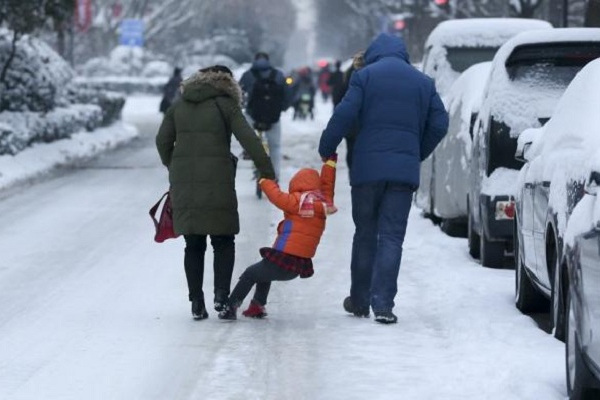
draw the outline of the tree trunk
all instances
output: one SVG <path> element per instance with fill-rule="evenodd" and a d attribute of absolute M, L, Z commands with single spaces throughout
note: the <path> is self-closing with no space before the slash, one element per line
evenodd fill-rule
<path fill-rule="evenodd" d="M 589 27 L 600 27 L 600 0 L 589 0 L 586 12 L 584 26 Z"/>
<path fill-rule="evenodd" d="M 13 31 L 13 37 L 11 45 L 11 50 L 7 59 L 0 73 L 0 87 L 5 88 L 7 84 L 5 83 L 7 74 L 16 54 L 17 47 L 17 43 L 19 38 L 19 34 L 17 31 Z M 0 90 L 0 111 L 4 110 L 4 100 L 2 97 L 2 93 L 4 93 L 4 90 Z"/>

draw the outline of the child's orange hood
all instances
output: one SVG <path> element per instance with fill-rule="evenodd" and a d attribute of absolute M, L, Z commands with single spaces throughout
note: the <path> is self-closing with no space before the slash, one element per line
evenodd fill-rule
<path fill-rule="evenodd" d="M 314 169 L 305 168 L 298 171 L 290 181 L 289 186 L 289 193 L 302 192 L 321 190 L 321 179 L 319 173 Z"/>

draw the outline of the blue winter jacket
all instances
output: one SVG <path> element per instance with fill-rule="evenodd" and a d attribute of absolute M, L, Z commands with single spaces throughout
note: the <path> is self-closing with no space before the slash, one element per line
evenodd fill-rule
<path fill-rule="evenodd" d="M 353 74 L 348 92 L 337 107 L 320 139 L 319 152 L 322 157 L 327 157 L 333 154 L 341 141 L 351 130 L 352 125 L 357 123 L 360 129 L 354 146 L 353 161 L 350 177 L 352 186 L 374 182 L 388 181 L 402 183 L 416 188 L 419 184 L 420 163 L 431 153 L 447 132 L 448 124 L 448 115 L 431 79 L 411 66 L 404 42 L 398 37 L 388 34 L 380 34 L 365 52 L 366 66 Z"/>

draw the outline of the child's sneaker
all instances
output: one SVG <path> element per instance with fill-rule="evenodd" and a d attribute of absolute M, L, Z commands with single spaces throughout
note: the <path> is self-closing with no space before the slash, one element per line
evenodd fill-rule
<path fill-rule="evenodd" d="M 266 317 L 268 315 L 264 306 L 259 303 L 253 299 L 250 303 L 249 308 L 242 312 L 242 314 L 246 317 L 252 318 L 256 318 L 258 319 Z"/>
<path fill-rule="evenodd" d="M 222 320 L 230 320 L 232 321 L 237 319 L 237 307 L 234 307 L 230 305 L 226 305 L 224 309 L 218 314 L 218 318 Z"/>

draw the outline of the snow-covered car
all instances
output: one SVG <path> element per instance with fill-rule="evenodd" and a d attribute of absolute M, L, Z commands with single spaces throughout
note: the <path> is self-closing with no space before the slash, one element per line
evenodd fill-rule
<path fill-rule="evenodd" d="M 471 152 L 473 129 L 475 121 L 484 92 L 485 85 L 491 69 L 491 62 L 485 62 L 473 66 L 466 70 L 454 83 L 447 97 L 447 106 L 449 114 L 449 124 L 448 133 L 436 149 L 431 161 L 435 175 L 432 181 L 430 196 L 435 217 L 441 219 L 441 227 L 444 232 L 453 236 L 466 236 L 468 180 L 466 178 Z"/>
<path fill-rule="evenodd" d="M 565 282 L 566 294 L 565 298 L 566 316 L 564 323 L 564 330 L 566 334 L 566 363 L 568 395 L 571 400 L 582 399 L 598 399 L 600 392 L 600 198 L 600 152 L 595 157 L 596 165 L 592 170 L 586 189 L 586 194 L 574 209 L 566 234 L 566 248 L 567 272 L 565 277 L 569 282 Z"/>
<path fill-rule="evenodd" d="M 564 340 L 563 320 L 565 308 L 564 264 L 563 253 L 565 232 L 573 209 L 582 198 L 584 186 L 589 175 L 587 164 L 600 149 L 600 112 L 600 58 L 587 65 L 574 79 L 560 100 L 552 117 L 544 127 L 526 130 L 519 136 L 516 157 L 525 163 L 519 174 L 515 201 L 516 209 L 514 237 L 516 272 L 516 307 L 524 313 L 550 311 L 555 337 Z M 600 57 L 600 42 L 588 44 L 585 51 L 577 51 L 575 60 L 570 66 L 563 60 L 560 67 L 566 77 L 579 69 L 579 65 L 588 60 Z M 600 41 L 600 29 L 596 34 Z"/>
<path fill-rule="evenodd" d="M 591 59 L 600 56 L 600 28 L 567 28 L 550 30 L 525 32 L 516 36 L 501 47 L 494 58 L 492 69 L 476 123 L 469 174 L 469 186 L 468 239 L 470 255 L 480 257 L 482 265 L 490 267 L 504 267 L 505 253 L 513 249 L 513 242 L 515 207 L 514 198 L 517 192 L 518 175 L 523 163 L 515 158 L 518 134 L 529 128 L 539 128 L 550 119 L 560 98 L 573 78 Z M 526 244 L 528 251 L 532 251 L 530 245 Z"/>
<path fill-rule="evenodd" d="M 520 33 L 528 30 L 551 29 L 552 25 L 545 21 L 530 19 L 496 18 L 486 18 L 482 19 L 461 19 L 445 21 L 439 24 L 430 34 L 426 42 L 422 71 L 434 79 L 438 91 L 444 101 L 456 79 L 471 66 L 482 62 L 491 61 L 499 47 L 511 38 Z M 415 198 L 416 204 L 428 215 L 435 216 L 435 202 L 431 195 L 436 177 L 433 159 L 437 157 L 435 152 L 421 164 L 421 184 Z"/>

